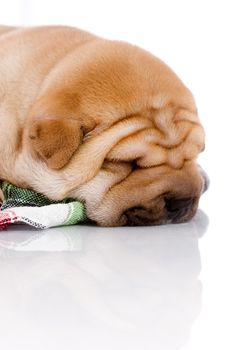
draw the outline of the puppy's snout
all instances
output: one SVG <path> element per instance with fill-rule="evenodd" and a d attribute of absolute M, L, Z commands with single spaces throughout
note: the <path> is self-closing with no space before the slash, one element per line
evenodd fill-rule
<path fill-rule="evenodd" d="M 203 179 L 204 180 L 203 185 L 202 194 L 206 192 L 208 189 L 210 184 L 210 180 L 208 175 L 207 174 L 199 164 L 199 166 L 200 172 Z"/>
<path fill-rule="evenodd" d="M 180 198 L 176 196 L 164 195 L 160 197 L 153 200 L 145 206 L 141 206 L 135 207 L 129 209 L 124 212 L 125 221 L 126 225 L 133 226 L 158 225 L 172 223 L 183 223 L 189 221 L 195 214 L 197 209 L 198 203 L 198 197 L 186 197 Z"/>

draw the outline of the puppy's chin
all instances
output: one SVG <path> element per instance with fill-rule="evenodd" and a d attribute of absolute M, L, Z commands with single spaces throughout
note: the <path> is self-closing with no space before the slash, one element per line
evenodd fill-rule
<path fill-rule="evenodd" d="M 167 166 L 162 166 L 145 169 L 134 169 L 133 165 L 125 163 L 117 164 L 105 161 L 105 165 L 101 170 L 96 177 L 76 191 L 75 196 L 84 200 L 86 204 L 88 217 L 101 226 L 139 226 L 158 225 L 172 223 L 181 223 L 189 221 L 195 215 L 198 205 L 199 199 L 203 191 L 205 184 L 205 180 L 196 163 L 190 161 L 185 163 L 183 167 L 177 170 Z"/>

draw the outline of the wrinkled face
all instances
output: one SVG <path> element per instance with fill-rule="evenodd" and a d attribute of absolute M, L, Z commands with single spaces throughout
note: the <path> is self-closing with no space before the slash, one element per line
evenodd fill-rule
<path fill-rule="evenodd" d="M 60 182 L 56 182 L 52 190 L 46 193 L 53 199 L 69 197 L 85 200 L 88 217 L 103 226 L 136 225 L 148 225 L 183 222 L 190 220 L 196 212 L 199 199 L 207 185 L 207 181 L 196 161 L 199 153 L 204 150 L 204 131 L 198 117 L 195 102 L 191 93 L 171 70 L 162 62 L 141 49 L 122 43 L 101 43 L 97 41 L 97 46 L 88 59 L 84 55 L 83 66 L 78 67 L 76 76 L 71 68 L 64 79 L 59 78 L 63 86 L 44 94 L 31 113 L 34 119 L 28 124 L 28 150 L 34 149 L 34 153 L 44 160 L 50 168 L 59 170 L 64 186 L 60 191 Z M 52 130 L 56 130 L 55 136 Z"/>

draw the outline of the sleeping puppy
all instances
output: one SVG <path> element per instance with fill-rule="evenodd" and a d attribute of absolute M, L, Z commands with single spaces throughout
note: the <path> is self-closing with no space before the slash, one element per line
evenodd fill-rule
<path fill-rule="evenodd" d="M 190 220 L 196 212 L 199 199 L 206 185 L 206 179 L 196 161 L 198 155 L 204 148 L 204 131 L 199 120 L 194 99 L 191 93 L 169 67 L 151 54 L 135 46 L 122 42 L 106 40 L 75 28 L 58 26 L 23 28 L 0 27 L 0 179 L 8 180 L 18 186 L 29 188 L 42 193 L 55 200 L 71 197 L 85 201 L 88 217 L 103 226 L 136 225 L 147 225 L 184 222 Z"/>

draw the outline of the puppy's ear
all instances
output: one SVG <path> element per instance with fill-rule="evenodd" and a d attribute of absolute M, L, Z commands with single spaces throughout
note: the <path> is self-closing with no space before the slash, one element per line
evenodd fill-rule
<path fill-rule="evenodd" d="M 44 119 L 33 121 L 29 129 L 29 136 L 30 142 L 34 152 L 40 156 L 47 164 L 51 169 L 59 169 L 65 166 L 79 146 L 82 141 L 83 131 L 79 121 L 74 119 Z"/>
<path fill-rule="evenodd" d="M 60 93 L 46 94 L 43 96 L 35 103 L 30 112 L 26 122 L 24 136 L 33 153 L 41 157 L 47 164 L 50 169 L 60 169 L 68 163 L 74 153 L 82 142 L 83 135 L 85 135 L 94 129 L 96 124 L 93 118 L 87 115 L 83 115 L 79 109 L 79 102 L 76 95 L 61 91 Z"/>

